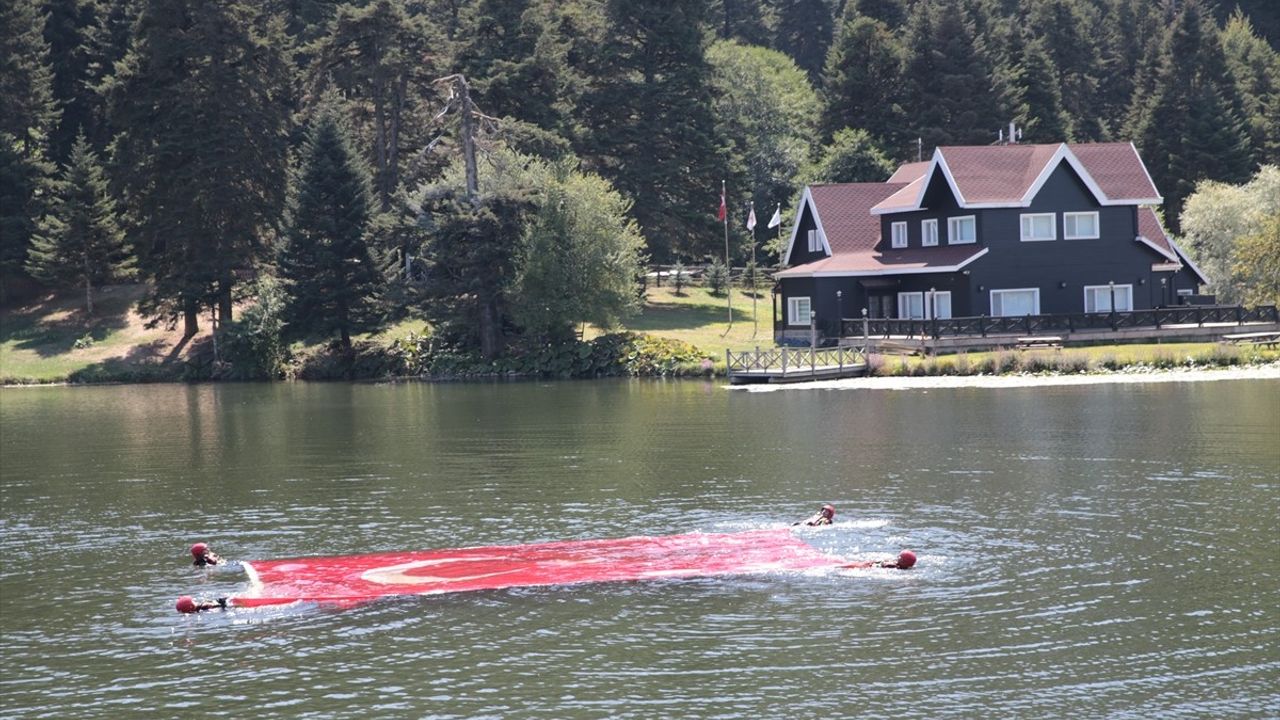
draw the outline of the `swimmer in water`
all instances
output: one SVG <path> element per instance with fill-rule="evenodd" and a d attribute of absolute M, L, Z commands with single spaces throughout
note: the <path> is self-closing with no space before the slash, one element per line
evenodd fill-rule
<path fill-rule="evenodd" d="M 894 561 L 881 561 L 873 563 L 872 567 L 887 568 L 906 570 L 914 566 L 917 560 L 915 553 L 909 550 L 903 550 Z"/>
<path fill-rule="evenodd" d="M 223 560 L 211 551 L 206 543 L 199 542 L 192 545 L 190 549 L 191 554 L 194 560 L 193 565 L 197 567 L 206 567 L 206 566 L 223 564 Z"/>
<path fill-rule="evenodd" d="M 835 509 L 833 505 L 829 504 L 824 504 L 817 513 L 804 521 L 793 523 L 793 525 L 820 526 L 831 525 L 835 514 Z"/>
<path fill-rule="evenodd" d="M 180 596 L 176 603 L 176 608 L 180 613 L 187 614 L 216 609 L 226 610 L 228 607 L 227 598 L 219 598 L 213 601 L 196 601 L 190 596 Z"/>

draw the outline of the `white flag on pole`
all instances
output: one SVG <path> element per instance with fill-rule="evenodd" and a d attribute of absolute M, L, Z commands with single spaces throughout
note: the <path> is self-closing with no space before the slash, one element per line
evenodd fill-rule
<path fill-rule="evenodd" d="M 752 203 L 747 221 L 746 226 L 749 231 L 754 230 L 757 223 L 756 218 L 754 211 L 754 204 Z"/>
<path fill-rule="evenodd" d="M 773 228 L 778 226 L 781 224 L 782 220 L 780 212 L 780 203 L 779 203 L 775 212 L 769 222 L 768 228 Z"/>

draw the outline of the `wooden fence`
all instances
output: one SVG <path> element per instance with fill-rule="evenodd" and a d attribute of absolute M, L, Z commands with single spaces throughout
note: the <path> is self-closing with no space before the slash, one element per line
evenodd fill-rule
<path fill-rule="evenodd" d="M 1176 325 L 1267 323 L 1280 323 L 1280 312 L 1275 305 L 1250 308 L 1239 306 L 1186 306 L 1117 312 L 1048 314 L 1013 317 L 994 317 L 984 316 L 937 319 L 877 319 L 845 318 L 841 320 L 841 334 L 846 337 L 862 336 L 887 337 L 929 338 L 1023 334 L 1027 335 L 1065 333 L 1088 330 L 1119 330 L 1125 328 L 1159 328 Z"/>
<path fill-rule="evenodd" d="M 805 370 L 814 371 L 821 368 L 849 368 L 865 365 L 866 356 L 863 348 L 850 346 L 824 348 L 798 348 L 778 347 L 750 350 L 738 352 L 726 350 L 727 369 L 731 374 L 737 372 L 765 372 L 778 371 L 784 374 L 791 372 Z"/>

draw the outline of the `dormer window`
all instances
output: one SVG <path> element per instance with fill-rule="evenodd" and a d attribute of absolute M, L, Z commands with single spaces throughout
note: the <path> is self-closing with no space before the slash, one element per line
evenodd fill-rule
<path fill-rule="evenodd" d="M 948 245 L 976 243 L 976 216 L 969 216 L 953 217 L 948 219 Z"/>
<path fill-rule="evenodd" d="M 938 219 L 925 219 L 921 223 L 922 246 L 938 246 Z"/>
<path fill-rule="evenodd" d="M 907 222 L 893 222 L 891 225 L 891 246 L 894 248 L 903 248 L 907 247 Z"/>
<path fill-rule="evenodd" d="M 821 243 L 817 233 L 816 229 L 810 229 L 807 234 L 808 242 L 808 248 L 809 252 L 817 252 L 821 250 Z"/>
<path fill-rule="evenodd" d="M 1021 241 L 1025 242 L 1042 241 L 1051 241 L 1056 239 L 1056 215 L 1052 213 L 1040 213 L 1036 214 L 1021 214 Z"/>
<path fill-rule="evenodd" d="M 1096 239 L 1100 237 L 1099 230 L 1098 212 L 1092 211 L 1090 212 L 1074 212 L 1064 213 L 1064 239 Z"/>

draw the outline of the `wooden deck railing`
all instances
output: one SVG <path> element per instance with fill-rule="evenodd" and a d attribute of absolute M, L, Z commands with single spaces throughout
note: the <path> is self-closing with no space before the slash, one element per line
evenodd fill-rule
<path fill-rule="evenodd" d="M 1027 335 L 1095 330 L 1118 330 L 1124 328 L 1160 328 L 1171 325 L 1196 325 L 1229 323 L 1239 325 L 1252 322 L 1280 323 L 1280 312 L 1275 305 L 1250 308 L 1239 306 L 1187 306 L 1118 312 L 1046 314 L 1014 317 L 998 317 L 980 316 L 922 320 L 845 318 L 841 320 L 841 335 L 847 337 L 857 337 L 866 334 L 872 337 L 898 336 L 928 338 L 1017 334 Z"/>
<path fill-rule="evenodd" d="M 813 371 L 819 368 L 839 368 L 852 367 L 865 364 L 866 360 L 864 349 L 860 347 L 843 346 L 826 348 L 798 348 L 780 347 L 750 350 L 737 352 L 730 350 L 725 350 L 728 372 L 755 372 L 780 371 L 784 374 L 788 372 L 806 370 Z"/>

